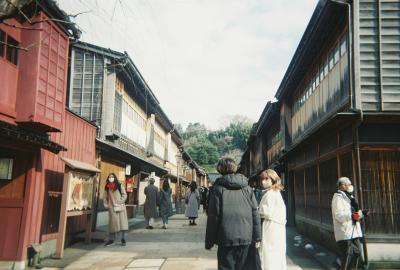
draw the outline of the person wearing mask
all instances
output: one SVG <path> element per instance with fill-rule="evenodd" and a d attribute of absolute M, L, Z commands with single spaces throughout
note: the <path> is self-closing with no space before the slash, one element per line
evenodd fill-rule
<path fill-rule="evenodd" d="M 149 185 L 145 187 L 144 192 L 144 193 L 146 197 L 144 205 L 144 215 L 146 222 L 146 229 L 153 229 L 154 227 L 152 226 L 154 222 L 154 219 L 158 217 L 157 206 L 159 203 L 159 195 L 158 188 L 154 185 L 155 181 L 154 177 L 150 177 L 149 181 Z"/>
<path fill-rule="evenodd" d="M 354 190 L 352 183 L 348 177 L 340 177 L 337 182 L 338 191 L 334 193 L 332 201 L 332 212 L 334 232 L 335 239 L 339 248 L 340 266 L 342 270 L 352 269 L 357 263 L 360 267 L 362 263 L 358 261 L 361 254 L 362 246 L 360 240 L 363 236 L 360 221 L 364 217 L 364 213 L 360 209 L 353 194 Z"/>
<path fill-rule="evenodd" d="M 160 204 L 159 209 L 160 207 L 160 215 L 162 219 L 163 223 L 162 229 L 167 229 L 168 223 L 168 218 L 173 215 L 172 214 L 172 206 L 171 197 L 172 191 L 169 184 L 169 182 L 166 178 L 163 183 L 161 190 L 160 188 L 159 196 Z"/>
<path fill-rule="evenodd" d="M 261 200 L 262 194 L 262 192 L 259 187 L 257 183 L 257 181 L 252 181 L 251 183 L 250 181 L 250 186 L 251 186 L 255 195 L 255 196 L 256 199 L 258 206 Z"/>
<path fill-rule="evenodd" d="M 126 239 L 128 228 L 128 222 L 125 201 L 127 197 L 127 194 L 124 187 L 121 184 L 114 173 L 110 173 L 107 178 L 106 182 L 104 195 L 103 200 L 104 207 L 108 210 L 108 215 L 109 219 L 108 226 L 109 236 L 108 240 L 105 244 L 105 246 L 109 246 L 113 244 L 120 233 L 121 237 L 121 243 L 124 247 L 126 244 Z"/>
<path fill-rule="evenodd" d="M 196 182 L 192 181 L 189 186 L 186 193 L 185 200 L 186 205 L 185 216 L 188 217 L 189 221 L 189 225 L 196 225 L 195 220 L 198 216 L 198 211 L 200 204 L 200 196 L 198 191 Z"/>
<path fill-rule="evenodd" d="M 281 180 L 277 173 L 273 169 L 269 169 L 262 172 L 259 177 L 260 185 L 262 189 L 262 195 L 259 207 L 260 216 L 263 221 L 262 224 L 262 238 L 260 252 L 261 261 L 263 270 L 274 270 L 278 269 L 283 270 L 287 269 L 286 260 L 286 207 L 281 194 L 283 187 Z"/>
<path fill-rule="evenodd" d="M 253 270 L 260 269 L 260 263 L 258 253 L 256 248 L 260 243 L 261 239 L 260 220 L 260 216 L 257 209 L 257 203 L 252 189 L 248 184 L 248 180 L 245 176 L 236 173 L 237 166 L 233 159 L 228 157 L 220 158 L 216 170 L 223 176 L 215 181 L 209 195 L 210 199 L 208 209 L 208 213 L 205 242 L 205 248 L 209 250 L 215 245 L 219 246 L 217 254 L 219 270 Z"/>

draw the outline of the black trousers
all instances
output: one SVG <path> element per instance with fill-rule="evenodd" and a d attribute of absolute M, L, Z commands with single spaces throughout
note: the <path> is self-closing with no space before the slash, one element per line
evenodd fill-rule
<path fill-rule="evenodd" d="M 260 257 L 259 259 L 258 252 L 253 245 L 249 245 L 233 246 L 226 247 L 222 246 L 218 247 L 217 257 L 218 259 L 218 270 L 261 270 Z"/>
<path fill-rule="evenodd" d="M 352 239 L 339 241 L 337 243 L 339 248 L 340 254 L 341 266 L 341 270 L 357 269 L 356 268 L 356 267 L 361 269 L 363 267 L 363 263 L 360 258 L 361 258 L 361 249 L 362 251 L 361 245 L 360 238 L 356 238 Z"/>

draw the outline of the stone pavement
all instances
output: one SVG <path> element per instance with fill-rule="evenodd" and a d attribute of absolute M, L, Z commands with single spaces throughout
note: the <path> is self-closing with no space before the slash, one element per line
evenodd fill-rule
<path fill-rule="evenodd" d="M 119 270 L 157 270 L 217 270 L 216 247 L 209 251 L 204 249 L 204 241 L 206 217 L 202 213 L 197 221 L 198 226 L 189 226 L 186 218 L 182 215 L 174 215 L 170 221 L 169 228 L 166 230 L 160 229 L 162 225 L 160 221 L 156 222 L 154 230 L 148 230 L 141 228 L 131 230 L 128 235 L 128 241 L 126 247 L 122 246 L 118 243 L 112 246 L 107 247 L 97 244 L 90 247 L 80 244 L 65 250 L 65 258 L 61 260 L 54 260 L 50 259 L 42 261 L 43 269 L 55 269 L 78 270 L 87 269 L 96 270 L 96 269 Z M 288 228 L 288 250 L 287 255 L 288 270 L 293 270 L 324 269 L 307 254 L 301 246 L 296 246 L 295 232 Z"/>

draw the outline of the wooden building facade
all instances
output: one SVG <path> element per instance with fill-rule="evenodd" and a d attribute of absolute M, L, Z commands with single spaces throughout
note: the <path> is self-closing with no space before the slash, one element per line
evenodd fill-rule
<path fill-rule="evenodd" d="M 260 164 L 262 169 L 275 166 L 268 156 L 268 151 L 278 156 L 280 169 L 286 188 L 286 202 L 288 206 L 288 221 L 308 236 L 331 248 L 335 248 L 331 209 L 331 202 L 338 177 L 347 176 L 353 181 L 357 198 L 362 207 L 371 210 L 371 215 L 365 219 L 366 249 L 368 260 L 373 263 L 388 262 L 400 262 L 399 244 L 400 216 L 400 202 L 397 197 L 400 192 L 399 182 L 400 150 L 400 52 L 400 1 L 368 1 L 358 0 L 348 4 L 321 0 L 317 6 L 275 96 L 279 105 L 279 118 L 269 120 L 271 126 L 278 123 L 279 131 L 275 136 L 256 131 L 249 139 L 248 149 L 243 157 L 241 167 L 249 176 L 258 174 Z M 268 149 L 268 143 L 260 147 L 260 141 L 276 142 L 276 149 Z M 269 115 L 265 110 L 254 130 L 261 126 L 262 120 Z"/>
<path fill-rule="evenodd" d="M 43 245 L 51 240 L 55 240 L 58 227 L 60 200 L 64 195 L 62 191 L 65 164 L 59 157 L 66 157 L 94 165 L 96 127 L 65 110 L 68 61 L 70 39 L 79 38 L 79 32 L 54 2 L 48 0 L 39 2 L 13 3 L 21 8 L 19 10 L 11 3 L 2 4 L 3 11 L 0 26 L 0 78 L 1 82 L 0 91 L 0 213 L 3 218 L 0 224 L 0 269 L 25 269 L 28 250 L 32 245 Z M 81 222 L 78 218 L 69 225 L 69 232 L 80 231 Z"/>
<path fill-rule="evenodd" d="M 148 183 L 149 175 L 156 176 L 158 187 L 164 179 L 169 179 L 176 193 L 176 187 L 178 171 L 184 163 L 182 141 L 174 126 L 162 109 L 156 97 L 127 53 L 123 53 L 84 42 L 76 42 L 71 47 L 71 60 L 68 107 L 77 114 L 99 126 L 96 141 L 98 167 L 101 171 L 98 198 L 97 226 L 106 225 L 108 215 L 101 202 L 103 196 L 106 178 L 113 171 L 127 189 L 128 197 L 127 204 L 128 216 L 132 217 L 142 210 L 144 199 L 144 188 Z M 184 172 L 179 172 L 181 178 Z"/>

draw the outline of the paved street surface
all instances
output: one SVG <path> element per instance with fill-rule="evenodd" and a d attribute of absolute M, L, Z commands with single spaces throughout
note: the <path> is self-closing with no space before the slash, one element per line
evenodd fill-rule
<path fill-rule="evenodd" d="M 182 215 L 176 215 L 171 218 L 168 230 L 161 229 L 161 222 L 156 223 L 154 230 L 147 230 L 142 228 L 133 230 L 129 232 L 127 245 L 124 247 L 118 243 L 109 247 L 105 247 L 101 245 L 92 248 L 92 250 L 80 250 L 74 247 L 75 256 L 73 261 L 70 260 L 64 269 L 68 270 L 89 269 L 93 270 L 97 269 L 120 270 L 124 269 L 129 270 L 205 270 L 217 270 L 216 247 L 210 251 L 204 250 L 204 242 L 206 215 L 201 215 L 197 222 L 198 226 L 189 226 L 186 218 Z M 289 231 L 288 236 L 288 254 L 287 261 L 289 270 L 306 269 L 321 269 L 321 266 L 308 256 L 301 247 L 296 247 L 293 238 L 293 231 Z M 56 267 L 46 267 L 42 269 L 60 269 L 60 266 Z M 45 261 L 44 264 L 50 266 L 49 261 Z"/>

